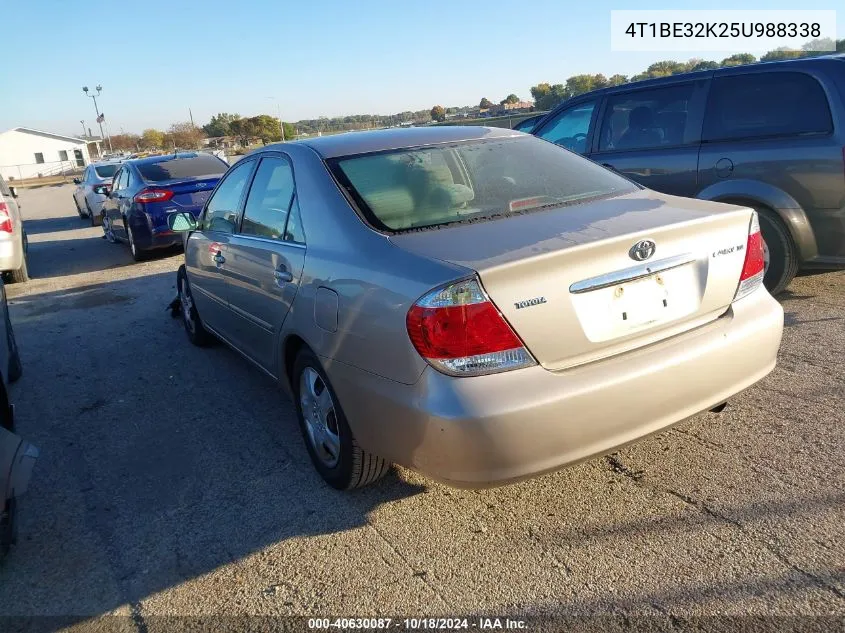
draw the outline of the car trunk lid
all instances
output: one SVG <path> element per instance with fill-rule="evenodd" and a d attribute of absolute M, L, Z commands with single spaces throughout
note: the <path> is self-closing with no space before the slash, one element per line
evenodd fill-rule
<path fill-rule="evenodd" d="M 476 270 L 485 290 L 537 360 L 547 369 L 558 370 L 628 351 L 699 326 L 723 315 L 733 300 L 744 261 L 752 210 L 643 191 L 639 193 L 563 208 L 531 212 L 493 220 L 445 226 L 441 228 L 393 235 L 390 240 L 402 249 Z M 654 253 L 636 253 L 636 245 L 647 247 L 653 243 Z M 641 262 L 636 258 L 651 255 Z"/>
<path fill-rule="evenodd" d="M 213 177 L 173 180 L 150 183 L 146 189 L 168 191 L 174 194 L 168 200 L 157 202 L 148 203 L 144 205 L 154 230 L 167 230 L 167 215 L 178 212 L 189 212 L 197 217 L 218 181 L 220 176 Z"/>

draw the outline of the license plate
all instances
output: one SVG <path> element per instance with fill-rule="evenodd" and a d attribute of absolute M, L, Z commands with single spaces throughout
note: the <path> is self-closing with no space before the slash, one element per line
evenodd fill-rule
<path fill-rule="evenodd" d="M 622 322 L 623 326 L 634 327 L 658 321 L 668 312 L 668 294 L 663 283 L 663 279 L 658 275 L 619 285 L 614 290 L 611 308 L 617 320 Z"/>

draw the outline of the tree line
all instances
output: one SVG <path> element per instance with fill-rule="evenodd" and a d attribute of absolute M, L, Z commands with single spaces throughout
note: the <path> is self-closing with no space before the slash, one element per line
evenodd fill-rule
<path fill-rule="evenodd" d="M 300 120 L 293 123 L 283 122 L 281 128 L 278 118 L 265 114 L 244 118 L 238 114 L 218 113 L 206 124 L 200 127 L 190 122 L 173 123 L 166 131 L 147 129 L 140 134 L 122 134 L 111 136 L 112 149 L 133 151 L 176 148 L 187 149 L 200 147 L 204 138 L 212 137 L 235 136 L 245 147 L 253 139 L 260 138 L 262 142 L 276 142 L 282 139 L 282 130 L 286 140 L 300 135 L 387 127 L 405 123 L 423 123 L 446 120 L 446 115 L 475 108 L 474 106 L 450 107 L 435 105 L 430 110 L 405 111 L 390 115 L 363 114 Z M 624 75 L 582 74 L 570 77 L 562 84 L 539 83 L 530 89 L 537 110 L 550 110 L 563 101 L 586 92 L 606 87 L 683 73 L 752 63 L 823 55 L 829 53 L 819 48 L 831 49 L 834 45 L 831 40 L 813 40 L 800 50 L 778 49 L 768 52 L 759 58 L 747 53 L 733 55 L 717 61 L 694 58 L 684 62 L 669 60 L 655 62 L 644 71 L 629 77 Z M 500 105 L 519 102 L 521 98 L 512 93 L 499 102 Z M 484 96 L 477 107 L 483 111 L 496 105 Z M 845 52 L 845 38 L 835 42 L 836 52 Z"/>
<path fill-rule="evenodd" d="M 815 40 L 805 45 L 801 50 L 777 49 L 766 53 L 758 59 L 753 55 L 746 53 L 733 55 L 718 62 L 696 58 L 683 62 L 671 60 L 659 61 L 652 64 L 644 71 L 629 77 L 618 74 L 606 77 L 602 74 L 583 74 L 570 77 L 562 84 L 540 83 L 530 89 L 537 110 L 550 110 L 563 101 L 578 95 L 598 89 L 648 79 L 668 76 L 682 73 L 761 62 L 808 57 L 828 54 L 833 45 L 832 40 Z M 845 52 L 845 39 L 835 41 L 836 52 Z M 818 50 L 823 47 L 829 50 Z"/>

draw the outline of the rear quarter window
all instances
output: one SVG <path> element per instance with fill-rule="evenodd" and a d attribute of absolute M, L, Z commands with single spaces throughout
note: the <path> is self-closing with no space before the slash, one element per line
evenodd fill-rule
<path fill-rule="evenodd" d="M 831 113 L 826 95 L 820 83 L 812 76 L 799 72 L 771 72 L 715 78 L 712 85 L 702 135 L 703 141 L 735 140 L 782 136 L 795 136 L 830 133 L 833 128 Z"/>
<path fill-rule="evenodd" d="M 142 177 L 149 182 L 157 182 L 180 179 L 220 176 L 227 170 L 228 166 L 220 160 L 210 155 L 201 154 L 196 156 L 173 158 L 153 163 L 142 163 L 136 165 Z"/>

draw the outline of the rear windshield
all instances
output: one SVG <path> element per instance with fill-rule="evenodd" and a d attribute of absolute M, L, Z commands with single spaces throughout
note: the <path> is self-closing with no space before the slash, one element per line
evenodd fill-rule
<path fill-rule="evenodd" d="M 159 162 L 137 164 L 138 169 L 145 180 L 149 182 L 159 182 L 168 180 L 206 177 L 222 175 L 229 167 L 216 157 L 204 153 L 196 156 L 165 159 Z"/>
<path fill-rule="evenodd" d="M 533 137 L 522 137 L 469 142 L 332 159 L 329 163 L 334 175 L 353 197 L 374 228 L 394 231 L 430 227 L 476 219 L 506 216 L 528 211 L 566 206 L 587 200 L 636 191 L 637 187 L 629 181 L 587 160 L 553 144 Z"/>
<path fill-rule="evenodd" d="M 115 174 L 119 166 L 120 165 L 105 165 L 103 166 L 95 166 L 94 168 L 98 177 L 103 178 L 112 178 Z"/>

